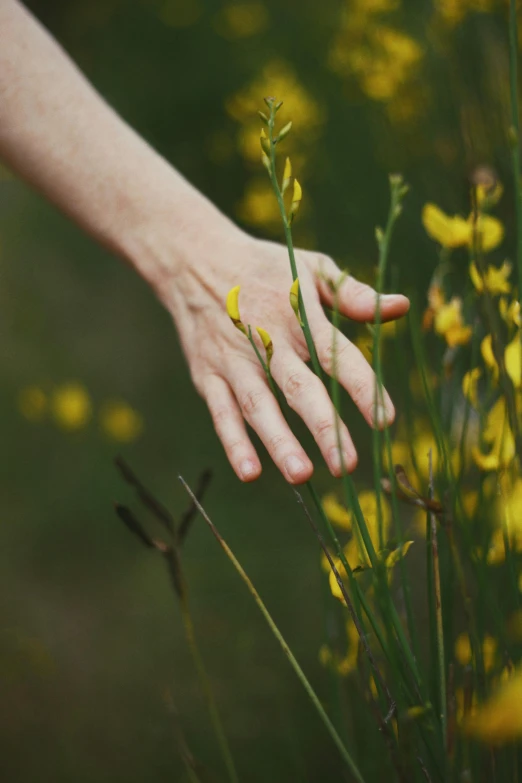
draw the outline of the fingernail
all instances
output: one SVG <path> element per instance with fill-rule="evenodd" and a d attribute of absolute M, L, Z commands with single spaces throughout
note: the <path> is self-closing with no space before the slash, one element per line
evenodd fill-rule
<path fill-rule="evenodd" d="M 392 423 L 394 415 L 393 410 L 379 404 L 375 413 L 374 419 L 374 423 L 378 428 L 382 428 Z"/>
<path fill-rule="evenodd" d="M 286 459 L 284 464 L 287 472 L 292 478 L 299 478 L 301 474 L 305 471 L 306 467 L 304 461 L 300 458 L 295 455 L 291 455 Z"/>
<path fill-rule="evenodd" d="M 247 480 L 251 478 L 255 475 L 257 471 L 257 467 L 254 462 L 250 459 L 246 459 L 241 462 L 239 467 L 239 471 L 243 480 Z"/>
<path fill-rule="evenodd" d="M 342 472 L 343 470 L 347 470 L 351 460 L 351 456 L 344 450 L 340 453 L 338 447 L 332 447 L 329 453 L 328 462 L 332 471 L 337 474 Z"/>

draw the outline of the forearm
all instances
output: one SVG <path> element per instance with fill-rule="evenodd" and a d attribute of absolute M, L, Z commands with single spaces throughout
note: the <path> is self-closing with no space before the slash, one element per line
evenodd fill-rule
<path fill-rule="evenodd" d="M 17 0 L 3 0 L 0 4 L 0 155 L 8 165 L 45 195 L 99 241 L 130 262 L 161 296 L 163 275 L 171 273 L 177 262 L 191 253 L 190 247 L 196 247 L 204 224 L 207 241 L 233 231 L 233 226 L 222 214 L 134 132 L 99 96 L 56 42 Z"/>

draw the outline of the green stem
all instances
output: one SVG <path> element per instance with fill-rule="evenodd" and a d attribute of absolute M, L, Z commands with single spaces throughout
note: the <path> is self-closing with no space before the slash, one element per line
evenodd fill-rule
<path fill-rule="evenodd" d="M 283 224 L 286 243 L 288 251 L 293 281 L 298 278 L 298 273 L 295 255 L 290 221 L 287 215 L 284 203 L 283 195 L 277 179 L 274 134 L 274 126 L 276 110 L 273 102 L 270 108 L 270 114 L 268 126 L 269 134 L 270 158 L 270 176 L 271 182 L 278 204 Z M 318 359 L 317 353 L 311 333 L 307 314 L 302 295 L 301 287 L 299 285 L 299 311 L 301 316 L 303 332 L 314 371 L 317 376 L 322 380 L 323 374 L 322 369 Z"/>
<path fill-rule="evenodd" d="M 313 704 L 327 730 L 338 749 L 342 758 L 358 783 L 364 783 L 364 778 L 353 760 L 315 692 L 261 598 L 250 579 L 237 559 L 183 478 L 179 475 L 179 479 L 218 542 L 244 582 L 291 665 Z"/>
<path fill-rule="evenodd" d="M 214 697 L 209 677 L 196 641 L 194 626 L 185 590 L 180 592 L 180 602 L 181 614 L 187 640 L 200 682 L 221 752 L 231 783 L 239 783 L 239 779 L 237 774 L 232 756 Z"/>
<path fill-rule="evenodd" d="M 510 138 L 511 144 L 516 216 L 517 238 L 517 259 L 519 292 L 522 286 L 522 187 L 520 165 L 520 138 L 518 92 L 518 35 L 517 12 L 517 0 L 510 0 L 509 17 L 509 52 L 510 74 L 511 119 Z"/>

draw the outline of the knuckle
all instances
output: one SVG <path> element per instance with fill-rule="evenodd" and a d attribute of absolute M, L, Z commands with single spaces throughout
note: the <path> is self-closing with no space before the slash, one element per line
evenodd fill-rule
<path fill-rule="evenodd" d="M 285 446 L 288 442 L 287 436 L 282 433 L 278 433 L 270 437 L 268 444 L 268 449 L 270 453 L 276 453 L 281 451 L 283 446 Z"/>
<path fill-rule="evenodd" d="M 314 437 L 317 439 L 322 439 L 326 436 L 330 434 L 334 428 L 334 422 L 332 418 L 320 418 L 317 422 L 314 428 Z"/>
<path fill-rule="evenodd" d="M 349 345 L 346 343 L 342 343 L 337 339 L 335 342 L 331 331 L 327 339 L 322 343 L 321 360 L 323 367 L 328 374 L 331 374 L 335 366 L 346 357 L 349 350 Z"/>
<path fill-rule="evenodd" d="M 307 373 L 302 371 L 297 371 L 290 374 L 283 384 L 283 392 L 286 398 L 289 402 L 293 401 L 302 394 L 310 390 L 312 384 L 311 383 Z"/>
<path fill-rule="evenodd" d="M 225 429 L 230 419 L 231 413 L 231 409 L 227 406 L 220 406 L 211 410 L 212 417 L 216 431 L 220 436 Z"/>
<path fill-rule="evenodd" d="M 353 375 L 350 382 L 350 395 L 357 406 L 367 402 L 372 403 L 373 399 L 373 385 L 365 375 L 361 373 Z"/>
<path fill-rule="evenodd" d="M 240 406 L 242 411 L 245 416 L 249 416 L 256 412 L 260 405 L 262 405 L 266 398 L 266 392 L 262 390 L 251 390 L 242 397 L 240 401 Z"/>

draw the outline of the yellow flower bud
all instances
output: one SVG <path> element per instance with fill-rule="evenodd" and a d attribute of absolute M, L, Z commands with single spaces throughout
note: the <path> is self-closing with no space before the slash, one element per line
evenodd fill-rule
<path fill-rule="evenodd" d="M 270 155 L 270 142 L 268 138 L 264 129 L 264 128 L 261 129 L 260 140 L 261 148 L 265 154 Z"/>
<path fill-rule="evenodd" d="M 297 213 L 302 199 L 302 189 L 300 184 L 298 180 L 294 177 L 293 193 L 291 206 L 290 211 L 290 216 L 292 220 Z"/>
<path fill-rule="evenodd" d="M 283 194 L 285 193 L 290 184 L 292 173 L 292 169 L 291 162 L 289 157 L 287 157 L 285 163 L 282 182 L 282 187 L 281 189 Z"/>
<path fill-rule="evenodd" d="M 289 121 L 281 130 L 275 140 L 275 144 L 281 141 L 287 136 L 291 129 L 292 125 L 292 121 Z"/>
<path fill-rule="evenodd" d="M 270 363 L 273 353 L 273 343 L 271 338 L 267 331 L 260 327 L 256 327 L 256 330 L 262 342 L 266 352 L 266 358 L 268 367 L 270 367 Z"/>
<path fill-rule="evenodd" d="M 236 328 L 243 332 L 246 336 L 246 329 L 241 321 L 238 303 L 239 299 L 240 287 L 239 285 L 231 289 L 227 295 L 226 306 L 227 313 Z"/>
<path fill-rule="evenodd" d="M 263 151 L 262 150 L 261 157 L 262 163 L 270 176 L 271 174 L 271 163 L 269 158 L 267 154 Z"/>
<path fill-rule="evenodd" d="M 289 297 L 291 306 L 301 326 L 303 325 L 299 310 L 299 280 L 300 279 L 296 278 L 293 283 L 291 287 Z"/>

